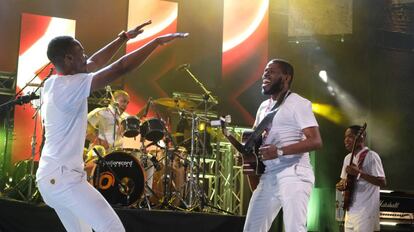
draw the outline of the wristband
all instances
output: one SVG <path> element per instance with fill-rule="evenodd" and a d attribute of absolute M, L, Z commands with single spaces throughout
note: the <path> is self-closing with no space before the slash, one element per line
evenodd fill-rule
<path fill-rule="evenodd" d="M 128 32 L 122 31 L 118 34 L 118 37 L 121 39 L 129 40 L 130 39 L 127 33 Z"/>

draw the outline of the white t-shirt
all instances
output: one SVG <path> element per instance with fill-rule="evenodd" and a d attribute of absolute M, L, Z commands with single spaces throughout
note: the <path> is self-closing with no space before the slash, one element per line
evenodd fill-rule
<path fill-rule="evenodd" d="M 43 124 L 44 122 L 46 140 L 43 148 L 36 176 L 38 180 L 46 176 L 61 166 L 65 166 L 70 169 L 83 170 L 83 149 L 86 135 L 87 117 L 87 97 L 89 97 L 93 73 L 78 73 L 80 74 L 61 76 L 55 75 L 51 77 L 45 82 L 42 95 L 42 109 L 41 109 Z"/>
<path fill-rule="evenodd" d="M 274 117 L 268 134 L 262 144 L 273 144 L 280 148 L 304 140 L 305 138 L 302 130 L 306 128 L 319 126 L 312 111 L 312 105 L 310 101 L 295 93 L 291 93 L 286 99 L 284 103 L 280 106 L 279 110 Z M 282 156 L 272 160 L 263 161 L 266 166 L 266 172 L 271 171 L 280 171 L 295 164 L 299 164 L 306 167 L 311 167 L 308 151 L 307 153 Z M 269 99 L 261 104 L 257 112 L 255 126 L 259 124 L 276 103 L 276 102 Z"/>
<path fill-rule="evenodd" d="M 347 214 L 359 215 L 360 217 L 373 218 L 377 221 L 375 223 L 379 226 L 380 191 L 380 187 L 372 184 L 368 182 L 361 177 L 356 183 L 353 196 L 352 197 L 352 204 L 350 208 L 347 212 Z M 379 156 L 375 151 L 369 150 L 362 165 L 362 170 L 366 173 L 373 176 L 378 177 L 385 177 L 383 166 L 381 160 Z M 345 157 L 344 161 L 341 174 L 341 179 L 346 179 L 347 175 L 345 169 L 349 165 L 351 154 L 349 154 Z M 361 151 L 357 153 L 353 160 L 353 164 L 357 165 L 361 153 L 369 148 L 365 146 Z"/>
<path fill-rule="evenodd" d="M 97 108 L 91 111 L 88 115 L 88 122 L 93 126 L 98 129 L 98 138 L 102 140 L 107 141 L 111 148 L 114 143 L 114 124 L 115 120 L 114 119 L 116 114 L 117 122 L 115 137 L 115 147 L 122 147 L 122 138 L 120 129 L 119 125 L 123 119 L 129 115 L 123 112 L 121 116 L 115 113 L 115 109 L 111 106 L 102 108 Z"/>

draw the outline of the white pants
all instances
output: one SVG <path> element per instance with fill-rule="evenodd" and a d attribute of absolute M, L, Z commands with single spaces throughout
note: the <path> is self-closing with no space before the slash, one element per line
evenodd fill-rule
<path fill-rule="evenodd" d="M 244 227 L 244 232 L 265 232 L 269 231 L 273 221 L 282 207 L 283 209 L 283 219 L 285 228 L 285 232 L 306 232 L 307 208 L 314 180 L 313 172 L 311 168 L 295 165 L 286 169 L 279 173 L 266 173 L 261 176 L 259 184 L 257 188 L 253 193 L 246 216 L 246 221 Z"/>
<path fill-rule="evenodd" d="M 53 208 L 56 212 L 65 228 L 69 232 L 77 232 L 92 231 L 92 227 L 97 232 L 124 232 L 125 230 L 121 221 L 113 209 L 99 192 L 91 185 L 86 180 L 86 174 L 84 171 L 70 170 L 66 167 L 62 166 L 47 176 L 38 181 L 38 188 L 46 204 Z"/>
<path fill-rule="evenodd" d="M 347 212 L 345 218 L 345 222 L 344 229 L 345 227 L 345 232 L 368 232 L 379 231 L 378 224 L 378 215 L 374 216 L 370 215 L 366 215 L 362 214 L 354 213 L 351 214 Z"/>

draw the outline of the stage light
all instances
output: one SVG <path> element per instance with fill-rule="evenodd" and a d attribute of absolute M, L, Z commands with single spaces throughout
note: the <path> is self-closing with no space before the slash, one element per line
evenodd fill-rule
<path fill-rule="evenodd" d="M 325 83 L 329 82 L 328 81 L 328 76 L 326 71 L 325 70 L 321 70 L 319 73 L 319 76 L 321 80 Z"/>
<path fill-rule="evenodd" d="M 204 131 L 206 127 L 206 124 L 204 123 L 200 123 L 198 127 L 199 131 Z"/>
<path fill-rule="evenodd" d="M 327 86 L 328 91 L 331 95 L 332 96 L 336 96 L 336 93 L 335 88 L 330 85 Z"/>
<path fill-rule="evenodd" d="M 337 124 L 341 124 L 345 121 L 343 116 L 340 110 L 335 107 L 331 105 L 325 104 L 316 103 L 312 103 L 312 109 L 314 113 L 323 117 L 330 121 L 331 121 Z"/>

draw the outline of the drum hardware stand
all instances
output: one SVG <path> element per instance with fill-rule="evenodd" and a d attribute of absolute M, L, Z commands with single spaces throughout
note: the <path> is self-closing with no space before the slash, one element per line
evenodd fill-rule
<path fill-rule="evenodd" d="M 201 188 L 198 184 L 200 183 L 199 179 L 200 163 L 200 157 L 197 158 L 198 164 L 196 176 L 196 187 L 199 189 L 195 191 L 198 193 L 200 201 L 200 210 L 203 211 L 205 206 L 221 211 L 228 213 L 230 213 L 212 205 L 208 204 L 207 198 L 204 191 L 206 166 L 205 164 L 206 154 L 206 139 L 207 131 L 206 133 L 207 128 L 205 128 L 203 132 L 203 139 L 201 148 L 201 152 L 203 161 L 203 167 L 202 173 L 203 185 Z M 189 69 L 189 65 L 184 65 L 182 69 L 197 83 L 204 92 L 203 104 L 204 106 L 204 116 L 206 121 L 209 122 L 207 118 L 207 113 L 210 108 L 218 104 L 218 100 L 213 96 L 212 97 L 211 91 L 207 90 L 206 88 Z M 191 206 L 193 194 L 192 195 L 193 190 L 192 190 L 194 179 L 193 175 L 194 159 L 194 155 L 198 153 L 198 146 L 194 148 L 195 137 L 198 136 L 198 128 L 196 128 L 196 119 L 193 112 L 192 120 L 191 151 L 190 155 L 191 159 L 190 168 L 190 190 L 189 188 L 190 193 L 189 200 Z M 213 103 L 209 108 L 208 105 L 209 99 Z M 194 154 L 194 149 L 197 151 Z"/>
<path fill-rule="evenodd" d="M 144 182 L 144 187 L 149 193 L 149 195 L 146 194 L 144 190 L 144 200 L 147 206 L 148 210 L 152 210 L 151 203 L 149 199 L 149 196 L 156 196 L 156 194 L 150 186 L 149 187 L 148 180 L 151 179 L 153 177 L 154 173 L 149 177 L 148 176 Z M 150 157 L 150 161 L 153 163 L 149 166 L 147 167 L 143 167 L 145 172 L 151 168 L 154 167 L 155 170 L 159 170 L 159 161 L 160 161 L 166 157 L 161 158 L 160 160 L 156 160 L 156 157 L 154 156 L 153 155 L 151 159 Z M 146 146 L 142 146 L 145 147 L 141 150 L 144 150 Z M 147 161 L 147 157 L 146 159 L 145 163 Z M 142 153 L 145 154 L 147 153 Z"/>
<path fill-rule="evenodd" d="M 103 164 L 104 167 L 105 165 L 108 169 L 113 175 L 115 179 L 118 183 L 119 188 L 121 192 L 125 194 L 127 199 L 126 205 L 129 205 L 129 200 L 130 194 L 129 187 L 127 186 L 123 183 L 122 182 L 113 170 L 107 163 L 107 162 L 101 155 L 98 150 L 94 147 L 93 146 L 93 150 L 96 155 L 97 155 L 98 159 L 96 162 L 97 163 L 96 170 L 97 170 L 95 176 L 94 175 L 95 180 L 94 183 L 94 187 L 97 189 L 99 189 L 100 172 L 100 164 Z"/>
<path fill-rule="evenodd" d="M 115 99 L 112 93 L 112 90 L 109 84 L 105 88 L 111 99 L 112 105 L 114 109 L 114 115 L 113 113 L 114 119 L 113 136 L 113 141 L 112 145 L 113 149 L 115 146 L 117 135 L 117 128 L 116 128 L 119 122 L 118 121 L 118 117 L 122 116 L 121 115 L 117 104 L 118 104 L 115 100 Z M 110 108 L 109 110 L 111 111 Z"/>
<path fill-rule="evenodd" d="M 164 123 L 162 122 L 162 126 L 164 131 L 164 135 L 166 139 L 165 154 L 166 152 L 165 159 L 165 169 L 163 182 L 164 186 L 164 196 L 160 206 L 160 208 L 171 208 L 175 210 L 184 210 L 180 208 L 173 205 L 172 204 L 172 199 L 173 201 L 171 187 L 173 184 L 172 172 L 173 168 L 172 167 L 175 153 L 178 149 L 177 145 L 168 131 Z M 177 197 L 187 208 L 187 205 L 183 199 L 180 195 L 181 194 L 174 193 L 175 197 Z M 171 141 L 173 146 L 172 150 L 168 148 L 168 143 L 169 145 Z"/>

